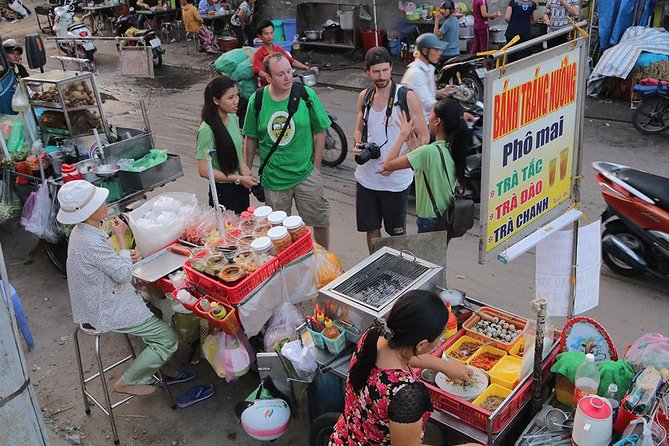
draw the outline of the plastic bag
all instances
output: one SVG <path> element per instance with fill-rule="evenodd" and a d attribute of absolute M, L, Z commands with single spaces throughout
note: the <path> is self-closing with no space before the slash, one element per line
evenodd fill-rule
<path fill-rule="evenodd" d="M 658 369 L 664 378 L 669 378 L 669 338 L 659 333 L 649 333 L 643 335 L 632 343 L 627 349 L 623 357 L 630 361 L 635 371 L 640 371 L 650 367 Z"/>
<path fill-rule="evenodd" d="M 186 223 L 181 238 L 191 243 L 198 245 L 204 245 L 204 238 L 208 236 L 213 231 L 217 229 L 217 224 L 215 210 L 212 208 L 206 207 L 208 208 L 199 208 L 194 212 Z"/>
<path fill-rule="evenodd" d="M 177 334 L 180 341 L 187 344 L 193 344 L 199 339 L 200 329 L 200 318 L 192 313 L 188 314 L 175 312 L 172 318 L 173 326 Z"/>
<path fill-rule="evenodd" d="M 522 334 L 524 339 L 519 342 L 524 342 L 524 348 L 522 356 L 523 357 L 521 366 L 520 377 L 521 379 L 532 372 L 534 365 L 534 358 L 536 339 L 536 320 L 528 320 Z M 544 361 L 550 351 L 550 347 L 552 346 L 552 329 L 550 328 L 547 320 L 545 332 L 542 356 Z"/>
<path fill-rule="evenodd" d="M 12 99 L 12 110 L 18 113 L 22 113 L 28 111 L 30 107 L 29 100 L 26 92 L 21 82 L 18 82 L 14 93 Z"/>
<path fill-rule="evenodd" d="M 219 57 L 213 64 L 214 69 L 220 73 L 226 74 L 235 80 L 249 79 L 254 77 L 252 69 L 252 60 L 255 49 L 253 48 L 245 47 L 243 48 L 239 48 L 228 51 Z M 249 64 L 251 64 L 249 73 Z M 239 69 L 238 67 L 243 67 Z"/>
<path fill-rule="evenodd" d="M 334 253 L 330 252 L 319 246 L 317 246 L 315 250 L 314 257 L 315 266 L 314 270 L 316 275 L 316 282 L 319 289 L 328 284 L 343 273 L 338 257 Z"/>
<path fill-rule="evenodd" d="M 149 153 L 143 157 L 135 161 L 131 166 L 123 169 L 130 172 L 142 172 L 149 169 L 157 166 L 163 163 L 168 160 L 167 150 L 151 149 Z"/>
<path fill-rule="evenodd" d="M 182 232 L 186 222 L 197 207 L 197 200 L 196 195 L 182 192 L 167 192 L 153 198 L 134 210 L 127 214 L 130 227 L 133 233 L 138 250 L 142 256 L 147 257 L 169 244 L 178 239 Z"/>
<path fill-rule="evenodd" d="M 45 181 L 37 191 L 30 216 L 25 226 L 26 230 L 34 234 L 40 238 L 49 242 L 56 243 L 59 239 L 61 234 L 56 219 L 56 214 L 54 206 L 54 201 L 49 193 L 49 184 Z"/>
<path fill-rule="evenodd" d="M 7 148 L 10 153 L 16 153 L 21 152 L 25 145 L 26 145 L 25 126 L 24 122 L 20 119 L 16 119 L 13 123 L 10 131 L 7 144 Z"/>
<path fill-rule="evenodd" d="M 623 439 L 632 437 L 639 424 L 643 424 L 642 432 L 634 444 L 637 446 L 667 446 L 667 434 L 661 426 L 654 422 L 646 420 L 646 419 L 642 417 L 631 421 L 626 428 L 622 436 Z"/>
<path fill-rule="evenodd" d="M 202 343 L 202 354 L 212 367 L 217 375 L 221 378 L 225 378 L 226 374 L 225 367 L 222 355 L 220 356 L 217 355 L 219 345 L 219 341 L 218 337 L 211 334 L 208 334 Z"/>
<path fill-rule="evenodd" d="M 248 100 L 251 96 L 257 89 L 257 81 L 254 79 L 242 79 L 238 81 L 239 94 L 242 99 Z"/>
<path fill-rule="evenodd" d="M 268 323 L 268 327 L 265 333 L 264 342 L 265 351 L 273 351 L 277 343 L 284 339 L 297 340 L 296 328 L 303 323 L 303 319 L 301 315 L 294 305 L 288 302 L 284 302 L 276 308 L 271 318 Z"/>
<path fill-rule="evenodd" d="M 291 363 L 297 375 L 297 379 L 308 380 L 313 377 L 318 367 L 318 365 L 312 355 L 308 347 L 303 347 L 300 340 L 295 340 L 284 344 L 281 348 L 281 355 L 288 359 Z"/>
<path fill-rule="evenodd" d="M 216 365 L 225 369 L 225 373 L 224 377 L 228 383 L 246 374 L 249 370 L 252 360 L 255 356 L 253 351 L 245 335 L 241 334 L 229 335 L 224 332 L 221 332 L 216 336 L 218 344 L 215 357 Z"/>

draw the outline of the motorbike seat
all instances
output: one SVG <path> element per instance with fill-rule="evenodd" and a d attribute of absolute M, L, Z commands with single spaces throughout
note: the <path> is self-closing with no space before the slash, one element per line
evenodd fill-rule
<path fill-rule="evenodd" d="M 615 174 L 619 179 L 624 181 L 649 197 L 662 209 L 669 211 L 669 178 L 662 177 L 634 169 L 628 168 L 616 170 Z"/>
<path fill-rule="evenodd" d="M 135 30 L 133 37 L 142 37 L 146 35 L 151 30 L 145 29 L 140 29 L 136 31 Z"/>

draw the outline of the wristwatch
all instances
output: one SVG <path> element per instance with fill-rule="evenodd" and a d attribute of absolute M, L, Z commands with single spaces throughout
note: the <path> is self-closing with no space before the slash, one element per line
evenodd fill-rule
<path fill-rule="evenodd" d="M 235 185 L 240 185 L 241 183 L 241 181 L 240 176 L 237 176 L 234 182 Z"/>

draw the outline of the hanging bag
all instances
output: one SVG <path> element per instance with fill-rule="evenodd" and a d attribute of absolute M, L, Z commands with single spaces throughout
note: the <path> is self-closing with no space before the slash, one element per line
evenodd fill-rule
<path fill-rule="evenodd" d="M 426 188 L 436 216 L 439 220 L 437 231 L 447 230 L 449 239 L 460 237 L 473 227 L 474 221 L 474 203 L 471 197 L 467 197 L 456 191 L 455 184 L 451 182 L 444 156 L 441 148 L 437 145 L 437 149 L 441 158 L 442 166 L 446 174 L 449 185 L 452 189 L 453 199 L 447 209 L 442 213 L 439 211 L 425 172 L 422 172 L 425 180 Z"/>

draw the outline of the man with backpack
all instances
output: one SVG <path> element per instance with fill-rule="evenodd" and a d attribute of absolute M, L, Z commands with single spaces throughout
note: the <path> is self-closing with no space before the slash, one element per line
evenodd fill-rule
<path fill-rule="evenodd" d="M 356 184 L 356 212 L 357 228 L 359 232 L 366 232 L 368 247 L 371 253 L 372 239 L 381 237 L 381 224 L 383 223 L 386 233 L 393 236 L 406 234 L 406 216 L 410 186 L 413 180 L 413 172 L 408 168 L 391 173 L 383 170 L 383 162 L 388 152 L 400 135 L 400 114 L 404 113 L 411 120 L 421 145 L 428 143 L 429 135 L 426 122 L 418 99 L 414 92 L 392 80 L 392 61 L 389 53 L 384 47 L 375 47 L 368 51 L 365 58 L 365 70 L 374 86 L 360 92 L 358 99 L 358 108 L 356 129 L 353 136 L 355 145 L 353 151 L 358 165 L 355 172 Z M 404 144 L 400 153 L 405 153 L 409 148 Z"/>
<path fill-rule="evenodd" d="M 264 59 L 264 68 L 270 85 L 256 91 L 250 98 L 244 123 L 243 133 L 246 137 L 244 150 L 246 163 L 251 169 L 257 148 L 260 155 L 260 166 L 258 172 L 263 190 L 251 190 L 259 199 L 264 198 L 267 204 L 275 210 L 282 210 L 290 215 L 294 199 L 298 213 L 306 224 L 313 227 L 316 242 L 327 249 L 329 245 L 329 204 L 325 196 L 320 171 L 325 142 L 326 130 L 332 123 L 314 90 L 299 83 L 294 83 L 290 62 L 283 53 L 272 53 Z"/>

